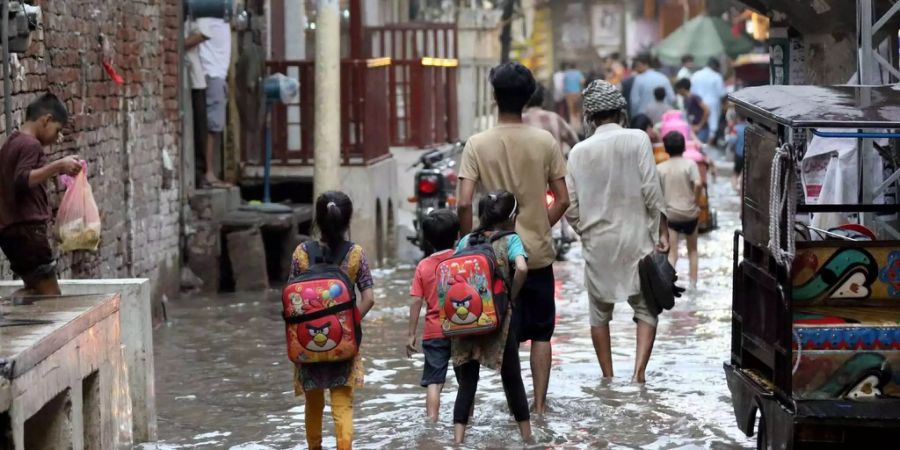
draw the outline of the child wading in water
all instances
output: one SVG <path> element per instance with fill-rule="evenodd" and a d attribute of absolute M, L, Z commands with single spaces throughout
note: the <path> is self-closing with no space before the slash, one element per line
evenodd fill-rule
<path fill-rule="evenodd" d="M 336 430 L 337 449 L 352 449 L 353 427 L 353 390 L 362 386 L 364 373 L 361 357 L 358 353 L 352 360 L 343 362 L 297 364 L 295 372 L 295 394 L 305 396 L 305 420 L 308 448 L 313 449 L 322 449 L 322 424 L 326 389 L 330 391 L 332 412 Z M 359 292 L 359 309 L 363 318 L 374 305 L 373 279 L 369 267 L 365 251 L 360 246 L 348 242 L 345 237 L 350 225 L 353 209 L 352 202 L 346 194 L 332 191 L 321 194 L 316 201 L 316 223 L 323 236 L 320 243 L 322 255 L 349 246 L 349 251 L 340 266 Z M 299 245 L 293 255 L 291 278 L 297 277 L 308 270 L 313 262 L 309 260 L 310 241 Z"/>
<path fill-rule="evenodd" d="M 437 252 L 424 259 L 418 264 L 410 292 L 414 299 L 410 307 L 408 340 L 406 348 L 408 357 L 417 352 L 416 339 L 417 326 L 422 305 L 426 304 L 427 309 L 422 341 L 422 349 L 425 359 L 421 386 L 427 388 L 426 411 L 430 420 L 436 422 L 439 417 L 440 395 L 446 379 L 451 349 L 450 340 L 443 336 L 440 321 L 440 308 L 438 302 L 435 270 L 438 265 L 453 255 L 453 248 L 459 236 L 460 225 L 459 220 L 454 212 L 445 209 L 431 212 L 422 222 L 422 228 L 425 239 Z"/>
<path fill-rule="evenodd" d="M 498 266 L 511 287 L 509 307 L 503 323 L 498 331 L 486 335 L 458 337 L 452 338 L 451 353 L 459 387 L 454 408 L 454 434 L 457 445 L 463 443 L 467 425 L 472 413 L 481 365 L 500 370 L 502 382 L 509 407 L 518 424 L 522 438 L 527 442 L 532 439 L 527 397 L 522 379 L 516 332 L 521 313 L 517 299 L 528 273 L 526 252 L 519 236 L 513 233 L 492 243 Z M 514 232 L 518 213 L 518 203 L 513 193 L 502 191 L 486 195 L 478 204 L 480 228 L 460 241 L 456 251 L 466 248 L 471 240 L 485 238 L 489 240 L 496 232 Z"/>
<path fill-rule="evenodd" d="M 703 184 L 697 162 L 683 157 L 685 150 L 685 140 L 682 134 L 675 132 L 670 132 L 664 138 L 665 147 L 671 158 L 657 166 L 666 203 L 669 233 L 669 262 L 674 268 L 678 260 L 679 236 L 685 236 L 688 249 L 690 286 L 694 290 L 697 284 L 699 259 L 698 246 L 698 229 L 700 209 L 697 200 L 703 188 Z"/>

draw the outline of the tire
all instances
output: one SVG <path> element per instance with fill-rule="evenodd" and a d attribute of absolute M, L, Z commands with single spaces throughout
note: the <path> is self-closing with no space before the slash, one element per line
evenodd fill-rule
<path fill-rule="evenodd" d="M 768 434 L 765 416 L 760 412 L 758 417 L 757 434 L 757 450 L 769 450 Z"/>

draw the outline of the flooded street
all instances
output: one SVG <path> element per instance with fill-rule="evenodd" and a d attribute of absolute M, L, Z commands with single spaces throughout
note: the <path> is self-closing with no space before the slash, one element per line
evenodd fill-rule
<path fill-rule="evenodd" d="M 701 238 L 700 287 L 677 301 L 675 309 L 661 315 L 657 340 L 644 387 L 630 383 L 635 341 L 630 307 L 620 303 L 612 324 L 616 379 L 602 382 L 590 337 L 579 247 L 569 254 L 570 262 L 557 264 L 557 326 L 554 338 L 554 361 L 549 396 L 550 413 L 533 423 L 539 448 L 591 449 L 600 448 L 751 448 L 756 442 L 741 435 L 736 426 L 721 364 L 728 358 L 730 341 L 731 257 L 733 232 L 738 226 L 738 202 L 727 177 L 721 177 L 711 191 L 711 202 L 719 212 L 719 229 Z M 169 321 L 155 332 L 157 408 L 161 443 L 144 448 L 213 448 L 268 449 L 305 448 L 303 401 L 293 396 L 291 366 L 286 354 L 278 293 L 268 296 L 242 294 L 206 299 L 183 298 L 169 305 Z M 419 387 L 423 355 L 407 360 L 404 350 L 408 309 L 408 289 L 412 266 L 377 272 L 377 305 L 364 323 L 365 336 L 362 349 L 366 370 L 366 387 L 355 394 L 355 448 L 452 448 L 452 408 L 456 387 L 452 371 L 442 396 L 441 419 L 437 425 L 425 424 L 424 389 Z M 522 446 L 514 423 L 509 415 L 498 374 L 483 369 L 473 424 L 465 448 L 514 448 Z M 325 448 L 335 446 L 330 411 L 326 411 Z M 520 348 L 526 386 L 530 393 L 531 379 L 527 361 L 529 347 Z M 686 285 L 687 259 L 682 257 L 678 268 Z"/>

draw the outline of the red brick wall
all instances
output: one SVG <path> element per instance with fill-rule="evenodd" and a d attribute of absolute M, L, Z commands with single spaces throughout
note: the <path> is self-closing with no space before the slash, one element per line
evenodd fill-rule
<path fill-rule="evenodd" d="M 43 11 L 42 27 L 33 33 L 34 41 L 14 71 L 13 95 L 14 123 L 18 126 L 24 118 L 24 107 L 36 96 L 48 90 L 60 96 L 68 107 L 72 119 L 65 132 L 65 141 L 46 150 L 53 158 L 77 153 L 89 162 L 89 177 L 101 213 L 103 225 L 101 249 L 96 253 L 80 252 L 61 255 L 59 262 L 61 276 L 77 278 L 148 277 L 153 279 L 157 293 L 177 291 L 179 255 L 179 173 L 180 123 L 178 101 L 178 35 L 180 31 L 179 0 L 37 0 Z M 102 34 L 108 42 L 108 55 L 126 82 L 118 87 L 102 69 L 101 60 L 104 54 L 98 40 Z M 55 206 L 62 195 L 60 187 L 54 179 L 49 185 Z M 163 173 L 163 152 L 171 158 L 175 173 Z M 0 277 L 9 278 L 8 264 L 0 256 Z M 7 136 L 0 120 L 0 134 Z"/>

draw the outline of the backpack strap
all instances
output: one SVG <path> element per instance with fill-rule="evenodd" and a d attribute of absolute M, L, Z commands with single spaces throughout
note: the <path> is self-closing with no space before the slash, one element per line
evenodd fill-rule
<path fill-rule="evenodd" d="M 472 233 L 468 236 L 467 245 L 465 246 L 470 247 L 475 246 L 484 243 L 486 239 L 484 231 L 477 231 Z"/>
<path fill-rule="evenodd" d="M 306 244 L 305 248 L 308 258 L 310 266 L 324 262 L 323 261 L 322 248 L 319 243 L 315 240 L 309 240 Z"/>
<path fill-rule="evenodd" d="M 282 313 L 282 316 L 285 322 L 289 324 L 297 324 L 310 321 L 315 320 L 347 310 L 355 307 L 356 305 L 355 301 L 350 301 L 311 313 L 294 316 L 290 316 Z"/>
<path fill-rule="evenodd" d="M 313 240 L 308 242 L 306 246 L 306 251 L 311 265 L 318 264 L 327 264 L 340 265 L 344 260 L 352 249 L 355 244 L 349 241 L 345 241 L 336 249 L 321 246 L 318 242 Z"/>
<path fill-rule="evenodd" d="M 498 232 L 491 236 L 490 241 L 492 243 L 493 243 L 508 236 L 515 234 L 515 231 L 504 231 L 502 232 Z"/>
<path fill-rule="evenodd" d="M 496 232 L 488 238 L 486 235 L 486 233 L 493 230 L 486 230 L 478 232 L 470 234 L 467 243 L 469 247 L 486 243 L 491 243 L 491 244 L 515 233 L 514 231 L 500 231 Z"/>

